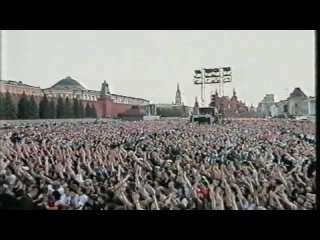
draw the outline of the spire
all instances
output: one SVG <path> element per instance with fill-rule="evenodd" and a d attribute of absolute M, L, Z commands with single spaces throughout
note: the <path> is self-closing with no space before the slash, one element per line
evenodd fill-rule
<path fill-rule="evenodd" d="M 199 106 L 197 96 L 195 97 L 195 101 L 193 109 L 193 114 L 199 114 Z"/>
<path fill-rule="evenodd" d="M 178 105 L 182 105 L 181 92 L 180 91 L 179 82 L 177 85 L 176 95 L 175 100 L 175 104 Z"/>
<path fill-rule="evenodd" d="M 106 96 L 106 95 L 110 94 L 108 83 L 107 83 L 105 79 L 104 82 L 102 84 L 101 90 L 101 94 L 102 96 Z"/>
<path fill-rule="evenodd" d="M 195 102 L 194 107 L 199 107 L 198 100 L 197 99 L 197 95 L 195 98 Z"/>
<path fill-rule="evenodd" d="M 233 90 L 233 94 L 232 99 L 236 101 L 237 101 L 236 91 L 234 87 Z"/>

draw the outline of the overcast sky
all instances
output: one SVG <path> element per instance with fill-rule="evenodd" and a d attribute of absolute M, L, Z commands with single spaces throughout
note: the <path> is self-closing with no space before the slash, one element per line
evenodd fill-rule
<path fill-rule="evenodd" d="M 239 98 L 247 103 L 256 105 L 267 94 L 273 93 L 280 99 L 284 99 L 295 87 L 299 87 L 308 95 L 315 96 L 315 56 L 314 31 L 239 31 L 154 31 L 3 31 L 3 79 L 21 81 L 28 84 L 46 88 L 52 86 L 57 81 L 69 76 L 78 81 L 88 89 L 100 90 L 102 81 L 107 79 L 112 93 L 145 98 L 154 103 L 170 103 L 174 100 L 177 83 L 179 82 L 183 96 L 183 101 L 189 105 L 193 105 L 195 96 L 200 97 L 200 87 L 193 85 L 193 71 L 203 67 L 207 68 L 228 66 L 232 67 L 233 82 L 225 85 L 225 95 L 231 96 L 235 86 Z M 207 86 L 206 103 L 209 104 L 209 93 L 216 90 L 213 86 Z"/>

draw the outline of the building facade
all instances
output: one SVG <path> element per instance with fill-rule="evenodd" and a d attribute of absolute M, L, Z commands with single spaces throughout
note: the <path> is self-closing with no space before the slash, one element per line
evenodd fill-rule
<path fill-rule="evenodd" d="M 315 108 L 316 106 L 315 101 L 315 97 L 310 97 L 308 98 L 296 103 L 296 107 L 295 111 L 297 116 L 314 116 L 316 115 Z"/>
<path fill-rule="evenodd" d="M 273 109 L 275 105 L 274 94 L 266 94 L 266 95 L 263 99 L 258 105 L 258 112 L 264 117 L 271 117 L 272 114 L 270 110 L 271 106 Z"/>
<path fill-rule="evenodd" d="M 227 96 L 218 97 L 218 94 L 216 90 L 215 96 L 216 94 L 215 101 L 215 105 L 217 108 L 225 117 L 230 118 L 246 117 L 250 117 L 250 114 L 249 109 L 246 105 L 245 102 L 239 101 L 236 92 L 234 88 L 233 92 L 233 96 L 230 98 Z"/>
<path fill-rule="evenodd" d="M 280 115 L 287 116 L 288 114 L 288 100 L 282 100 L 280 101 L 275 103 L 276 108 L 277 106 L 277 111 L 278 115 Z"/>
<path fill-rule="evenodd" d="M 315 97 L 309 97 L 299 88 L 295 88 L 286 100 L 282 100 L 278 102 L 274 102 L 273 94 L 268 94 L 264 97 L 263 101 L 259 103 L 258 110 L 261 115 L 265 117 L 268 116 L 272 117 L 283 116 L 315 116 Z"/>
<path fill-rule="evenodd" d="M 100 91 L 86 89 L 79 82 L 75 80 L 70 77 L 66 77 L 66 78 L 59 81 L 50 88 L 43 89 L 25 84 L 21 82 L 0 80 L 0 92 L 4 93 L 9 92 L 13 97 L 17 101 L 24 92 L 28 96 L 35 96 L 39 101 L 43 95 L 46 94 L 48 98 L 56 99 L 60 97 L 65 98 L 74 99 L 76 98 L 83 101 L 84 104 L 89 103 L 93 104 L 96 108 L 97 116 L 100 118 L 113 117 L 117 117 L 121 113 L 123 113 L 130 109 L 133 106 L 141 106 L 148 105 L 149 101 L 141 98 L 137 98 L 133 97 L 114 94 L 110 94 L 109 86 L 105 80 L 102 84 L 102 86 Z"/>
<path fill-rule="evenodd" d="M 306 94 L 299 88 L 295 88 L 288 98 L 288 113 L 295 116 L 298 115 L 304 115 L 301 113 L 305 113 L 306 105 L 301 102 L 305 100 L 308 98 Z"/>

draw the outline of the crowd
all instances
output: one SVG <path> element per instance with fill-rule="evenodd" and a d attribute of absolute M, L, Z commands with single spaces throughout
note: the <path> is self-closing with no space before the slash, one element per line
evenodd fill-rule
<path fill-rule="evenodd" d="M 307 122 L 294 122 L 283 120 L 275 120 L 257 121 L 253 120 L 239 121 L 234 120 L 225 125 L 199 125 L 182 121 L 121 122 L 76 124 L 56 124 L 52 123 L 0 130 L 0 189 L 1 199 L 0 208 L 5 209 L 88 210 L 233 210 L 307 210 L 315 209 L 315 125 Z"/>

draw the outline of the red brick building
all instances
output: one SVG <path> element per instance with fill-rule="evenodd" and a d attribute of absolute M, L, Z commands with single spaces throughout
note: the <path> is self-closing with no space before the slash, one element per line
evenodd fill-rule
<path fill-rule="evenodd" d="M 216 90 L 215 97 L 215 105 L 219 111 L 223 113 L 225 117 L 230 118 L 236 118 L 251 117 L 255 114 L 253 114 L 254 110 L 252 105 L 250 109 L 249 109 L 244 102 L 238 100 L 235 89 L 233 91 L 233 96 L 230 98 L 227 96 L 218 97 L 218 93 Z M 195 110 L 199 107 L 197 99 L 196 100 L 194 107 Z"/>

